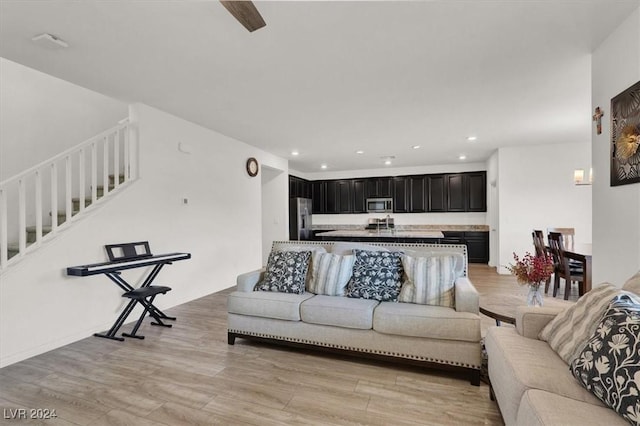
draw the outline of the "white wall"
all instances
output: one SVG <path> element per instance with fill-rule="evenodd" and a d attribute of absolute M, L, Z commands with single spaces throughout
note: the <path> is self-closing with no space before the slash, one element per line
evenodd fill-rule
<path fill-rule="evenodd" d="M 489 266 L 495 267 L 499 265 L 500 236 L 499 221 L 500 216 L 499 203 L 499 188 L 498 184 L 499 172 L 499 151 L 496 150 L 487 161 L 487 221 L 490 231 L 490 249 Z"/>
<path fill-rule="evenodd" d="M 234 285 L 237 274 L 262 266 L 261 219 L 261 178 L 250 178 L 244 170 L 247 157 L 256 157 L 262 165 L 283 171 L 281 186 L 286 189 L 287 161 L 235 140 L 144 105 L 134 105 L 131 115 L 139 133 L 141 178 L 89 216 L 79 221 L 47 245 L 24 259 L 2 275 L 0 289 L 0 367 L 108 329 L 123 306 L 122 291 L 104 276 L 82 278 L 65 276 L 65 267 L 105 260 L 103 245 L 118 242 L 149 240 L 153 252 L 157 254 L 178 251 L 192 252 L 192 259 L 175 263 L 162 271 L 157 281 L 174 289 L 156 300 L 160 309 L 179 304 Z M 135 270 L 124 273 L 124 277 L 137 285 L 144 271 Z M 179 142 L 187 143 L 193 152 L 186 154 L 178 151 Z M 286 203 L 282 203 L 280 217 L 286 217 Z M 188 198 L 188 205 L 182 204 L 182 198 Z M 180 328 L 179 319 L 174 327 Z"/>
<path fill-rule="evenodd" d="M 345 179 L 365 177 L 388 176 L 397 176 L 417 174 L 430 174 L 451 172 L 480 171 L 486 170 L 486 163 L 460 163 L 458 164 L 414 167 L 392 167 L 380 169 L 308 173 L 304 173 L 290 170 L 290 174 L 310 180 L 337 179 Z M 394 213 L 392 216 L 396 225 L 429 225 L 433 224 L 448 225 L 486 225 L 487 213 Z M 366 225 L 369 218 L 376 218 L 385 217 L 387 214 L 337 214 L 323 215 L 315 214 L 312 218 L 313 225 Z"/>
<path fill-rule="evenodd" d="M 0 57 L 0 182 L 59 153 L 113 126 L 128 115 L 128 105 L 124 103 L 5 59 Z"/>
<path fill-rule="evenodd" d="M 273 241 L 278 240 L 288 240 L 288 174 L 281 170 L 272 168 L 267 166 L 261 168 L 262 206 L 262 264 L 266 265 Z"/>
<path fill-rule="evenodd" d="M 496 262 L 500 273 L 509 273 L 503 268 L 513 261 L 513 251 L 522 256 L 525 251 L 534 252 L 531 234 L 533 229 L 541 229 L 546 233 L 548 227 L 574 227 L 576 232 L 575 243 L 592 243 L 592 215 L 591 211 L 592 197 L 592 186 L 575 186 L 573 182 L 574 169 L 589 169 L 591 162 L 591 151 L 588 142 L 501 148 L 498 153 L 498 176 L 499 210 L 498 214 L 499 232 L 499 247 Z"/>
<path fill-rule="evenodd" d="M 598 106 L 604 110 L 605 115 L 602 121 L 602 135 L 597 135 L 593 125 L 592 138 L 592 149 L 594 173 L 595 178 L 593 188 L 593 284 L 607 281 L 621 286 L 627 278 L 640 269 L 640 183 L 614 187 L 610 187 L 610 153 L 611 129 L 610 125 L 611 115 L 610 103 L 612 98 L 640 80 L 640 9 L 636 9 L 594 52 L 592 58 L 592 111 Z"/>

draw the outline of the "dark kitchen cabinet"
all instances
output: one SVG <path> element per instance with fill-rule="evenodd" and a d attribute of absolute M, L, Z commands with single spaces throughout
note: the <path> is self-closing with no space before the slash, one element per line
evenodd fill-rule
<path fill-rule="evenodd" d="M 326 181 L 326 187 L 325 192 L 326 196 L 325 213 L 329 214 L 342 213 L 351 213 L 352 205 L 351 197 L 352 197 L 352 181 L 347 179 L 345 180 L 332 180 Z"/>
<path fill-rule="evenodd" d="M 310 181 L 295 176 L 289 175 L 289 198 L 298 198 L 296 197 L 305 198 L 312 198 L 312 186 Z"/>
<path fill-rule="evenodd" d="M 447 212 L 462 212 L 466 211 L 466 206 L 467 206 L 465 194 L 466 193 L 465 188 L 466 179 L 464 174 L 449 174 L 445 175 L 447 190 Z"/>
<path fill-rule="evenodd" d="M 465 244 L 465 239 L 463 231 L 443 231 L 444 237 L 440 239 L 440 243 L 445 244 Z"/>
<path fill-rule="evenodd" d="M 290 175 L 289 185 L 290 197 L 313 198 L 313 213 L 366 213 L 366 198 L 393 198 L 394 213 L 449 212 L 486 212 L 486 171 L 475 172 L 388 177 L 345 179 L 318 181 L 309 181 Z"/>
<path fill-rule="evenodd" d="M 446 188 L 445 175 L 431 175 L 427 177 L 428 201 L 427 208 L 429 212 L 447 212 Z"/>
<path fill-rule="evenodd" d="M 427 211 L 426 198 L 427 193 L 425 184 L 426 180 L 425 175 L 419 176 L 412 176 L 408 178 L 408 185 L 409 189 L 408 192 L 409 196 L 408 205 L 408 211 L 412 213 L 421 213 Z"/>
<path fill-rule="evenodd" d="M 482 232 L 474 231 L 472 232 L 465 232 L 465 242 L 467 246 L 468 256 L 468 261 L 471 263 L 489 263 L 489 232 Z"/>
<path fill-rule="evenodd" d="M 352 180 L 339 180 L 337 183 L 338 205 L 338 213 L 352 213 Z"/>
<path fill-rule="evenodd" d="M 326 181 L 326 193 L 325 191 L 326 196 L 325 213 L 330 214 L 338 213 L 338 202 L 337 185 L 337 181 L 333 180 L 329 180 L 331 181 Z"/>
<path fill-rule="evenodd" d="M 393 177 L 393 209 L 394 213 L 404 213 L 408 212 L 408 181 L 406 177 Z"/>
<path fill-rule="evenodd" d="M 366 179 L 354 179 L 352 182 L 352 193 L 353 193 L 351 209 L 352 213 L 366 213 L 366 186 L 368 182 Z"/>
<path fill-rule="evenodd" d="M 469 173 L 466 175 L 467 179 L 468 192 L 467 201 L 467 211 L 472 212 L 484 212 L 487 210 L 486 199 L 486 172 L 479 172 L 477 173 Z"/>
<path fill-rule="evenodd" d="M 311 196 L 312 200 L 312 214 L 322 214 L 326 213 L 326 181 L 311 181 L 311 188 L 312 192 Z"/>
<path fill-rule="evenodd" d="M 393 196 L 392 178 L 388 177 L 378 177 L 366 179 L 366 198 L 385 198 Z"/>

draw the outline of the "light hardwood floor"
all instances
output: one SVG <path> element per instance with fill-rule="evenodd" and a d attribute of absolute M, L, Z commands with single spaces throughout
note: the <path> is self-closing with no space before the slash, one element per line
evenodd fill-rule
<path fill-rule="evenodd" d="M 228 346 L 226 338 L 226 297 L 230 289 L 166 310 L 179 318 L 172 329 L 150 326 L 147 319 L 139 331 L 147 339 L 119 342 L 91 337 L 16 364 L 0 369 L 0 424 L 95 425 L 281 425 L 285 424 L 440 425 L 476 424 L 501 425 L 502 421 L 496 404 L 489 399 L 489 387 L 483 383 L 478 387 L 470 385 L 467 377 L 452 373 L 397 365 L 255 343 L 237 338 L 235 346 Z M 512 276 L 500 276 L 487 266 L 471 265 L 469 276 L 480 292 L 486 294 L 510 292 L 525 295 Z M 50 420 L 10 420 L 18 409 L 40 409 L 55 410 L 57 418 Z M 489 318 L 483 317 L 483 332 L 495 323 Z"/>

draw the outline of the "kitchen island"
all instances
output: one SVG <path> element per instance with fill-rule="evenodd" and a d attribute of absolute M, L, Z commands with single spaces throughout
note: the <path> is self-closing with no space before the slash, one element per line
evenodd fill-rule
<path fill-rule="evenodd" d="M 444 234 L 439 231 L 418 231 L 408 230 L 383 229 L 379 230 L 339 230 L 320 232 L 315 235 L 325 241 L 334 241 L 345 238 L 349 241 L 370 241 L 382 239 L 387 242 L 390 239 L 399 240 L 408 239 L 416 239 L 422 242 L 438 242 L 437 240 L 444 238 Z M 422 241 L 424 240 L 435 240 L 433 241 Z"/>
<path fill-rule="evenodd" d="M 335 225 L 332 230 L 330 225 L 314 226 L 314 236 L 316 240 L 327 241 L 381 242 L 414 243 L 459 244 L 467 245 L 469 263 L 489 263 L 489 236 L 488 227 L 484 225 L 442 225 L 439 230 L 437 225 L 417 226 L 402 226 L 391 229 L 362 229 L 362 226 L 344 225 Z"/>

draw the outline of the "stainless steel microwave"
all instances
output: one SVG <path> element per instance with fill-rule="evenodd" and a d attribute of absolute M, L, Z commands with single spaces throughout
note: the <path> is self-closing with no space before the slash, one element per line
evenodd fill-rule
<path fill-rule="evenodd" d="M 393 198 L 368 198 L 366 201 L 366 208 L 368 213 L 393 213 Z"/>

